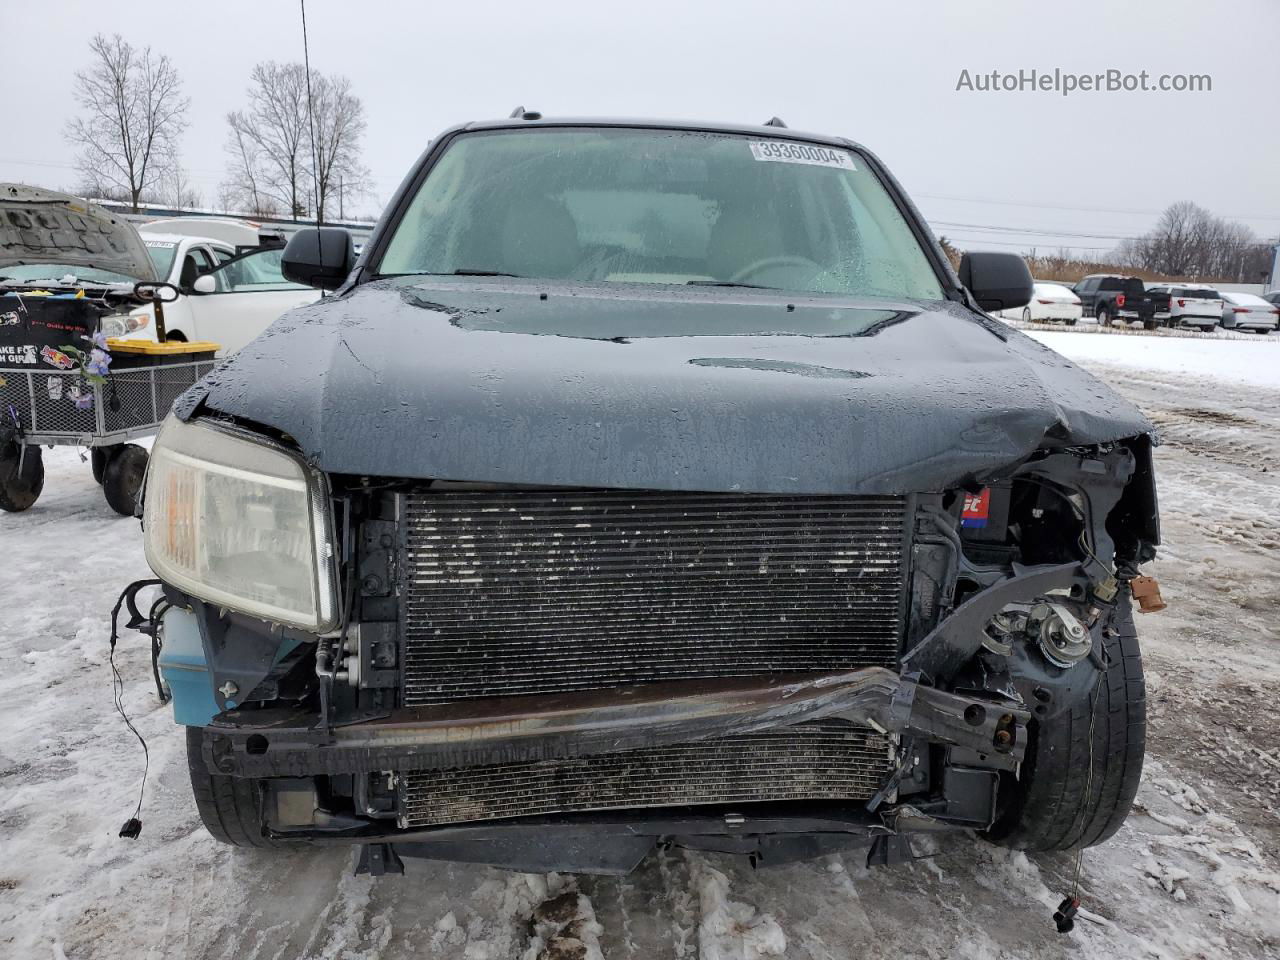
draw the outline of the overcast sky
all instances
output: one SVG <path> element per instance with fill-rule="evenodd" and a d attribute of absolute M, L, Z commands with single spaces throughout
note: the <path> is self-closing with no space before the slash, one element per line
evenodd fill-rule
<path fill-rule="evenodd" d="M 1187 198 L 1275 240 L 1280 231 L 1280 7 L 1278 0 L 1167 0 L 1161 3 L 913 2 L 698 2 L 577 0 L 420 2 L 308 0 L 312 67 L 349 76 L 368 113 L 363 158 L 372 171 L 376 192 L 360 208 L 376 213 L 432 135 L 455 122 L 504 116 L 518 103 L 552 116 L 613 115 L 761 122 L 776 113 L 794 128 L 841 134 L 862 142 L 885 160 L 936 228 L 968 248 L 1109 247 L 1119 238 L 1144 232 L 1166 204 Z M 198 6 L 174 0 L 0 0 L 0 35 L 7 38 L 2 82 L 7 133 L 0 141 L 0 179 L 74 188 L 73 153 L 61 133 L 74 112 L 73 72 L 88 63 L 88 37 L 111 31 L 171 55 L 192 101 L 182 160 L 206 203 L 213 203 L 224 170 L 225 114 L 243 105 L 249 71 L 259 60 L 302 60 L 297 0 L 223 0 Z M 961 74 L 1042 70 L 1210 74 L 1212 92 L 1085 93 L 956 91 Z"/>

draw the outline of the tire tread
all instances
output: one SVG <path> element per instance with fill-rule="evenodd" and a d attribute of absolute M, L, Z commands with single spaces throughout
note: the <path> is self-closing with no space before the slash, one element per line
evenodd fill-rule
<path fill-rule="evenodd" d="M 206 829 L 218 841 L 240 847 L 275 847 L 280 845 L 264 835 L 260 792 L 257 780 L 211 774 L 206 767 L 202 753 L 202 732 L 200 727 L 186 727 L 188 768 L 197 809 Z"/>
<path fill-rule="evenodd" d="M 1112 837 L 1127 817 L 1137 791 L 1145 755 L 1146 693 L 1140 651 L 1127 590 L 1120 596 L 1108 631 L 1104 631 L 1104 649 L 1110 661 L 1095 691 L 1092 712 L 1088 701 L 1076 706 L 1049 725 L 1039 724 L 1020 781 L 1016 782 L 1017 800 L 987 836 L 1006 846 L 1035 851 L 1061 851 L 1096 845 Z M 1093 716 L 1093 777 L 1090 785 L 1090 712 Z"/>

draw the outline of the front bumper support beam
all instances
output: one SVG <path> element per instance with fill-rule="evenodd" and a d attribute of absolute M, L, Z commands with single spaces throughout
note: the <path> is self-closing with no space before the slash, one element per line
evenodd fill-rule
<path fill-rule="evenodd" d="M 971 749 L 996 769 L 1012 769 L 1023 759 L 1030 713 L 1013 703 L 976 694 L 951 694 L 878 666 L 845 672 L 646 684 L 578 694 L 516 697 L 396 710 L 381 718 L 319 730 L 313 712 L 288 708 L 223 712 L 204 730 L 203 755 L 211 772 L 244 777 L 292 777 L 470 767 L 584 757 L 744 734 L 826 718 L 845 719 L 908 738 Z"/>

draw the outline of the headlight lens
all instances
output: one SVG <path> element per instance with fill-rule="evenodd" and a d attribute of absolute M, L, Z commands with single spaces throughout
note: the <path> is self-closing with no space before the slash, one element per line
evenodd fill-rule
<path fill-rule="evenodd" d="M 169 415 L 152 450 L 145 491 L 144 544 L 147 561 L 159 578 L 201 599 L 248 614 L 318 632 L 331 629 L 337 621 L 332 523 L 323 481 L 298 456 L 270 442 L 234 430 L 198 422 L 184 423 Z"/>
<path fill-rule="evenodd" d="M 144 329 L 149 326 L 151 319 L 150 312 L 141 312 L 123 316 L 109 316 L 102 319 L 101 324 L 101 332 L 108 338 L 122 337 L 128 334 Z"/>

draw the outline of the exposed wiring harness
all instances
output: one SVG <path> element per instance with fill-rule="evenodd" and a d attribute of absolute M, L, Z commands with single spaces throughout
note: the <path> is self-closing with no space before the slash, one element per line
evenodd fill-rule
<path fill-rule="evenodd" d="M 154 619 L 142 615 L 137 605 L 137 593 L 149 587 L 162 585 L 159 579 L 142 579 L 129 584 L 120 595 L 112 609 L 109 648 L 109 663 L 112 675 L 114 705 L 129 731 L 136 737 L 144 752 L 144 767 L 136 806 L 132 815 L 119 830 L 119 837 L 133 839 L 139 837 L 142 827 L 141 814 L 147 776 L 149 772 L 149 750 L 145 740 L 128 715 L 123 702 L 124 690 L 124 680 L 115 662 L 114 656 L 119 637 L 119 613 L 127 603 L 130 619 L 125 627 L 151 634 L 153 646 L 153 670 L 157 671 L 157 686 L 161 691 L 164 700 L 163 690 L 159 683 L 158 670 L 154 665 L 158 656 L 158 651 Z M 165 601 L 161 596 L 150 608 L 153 615 Z"/>

